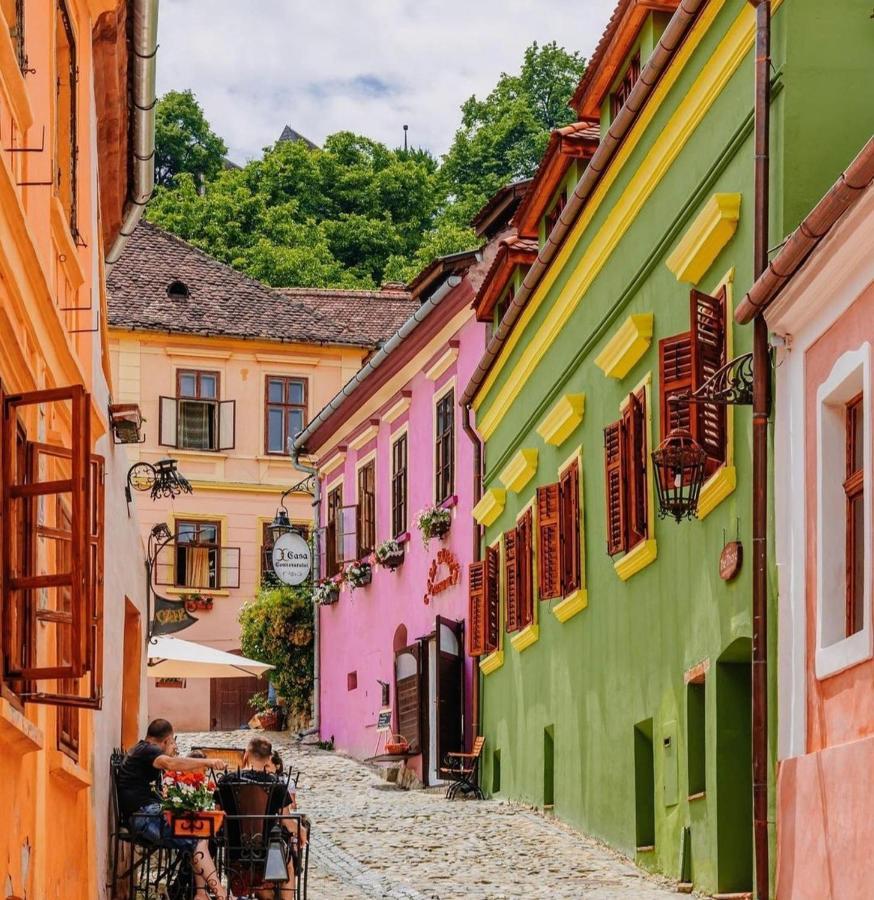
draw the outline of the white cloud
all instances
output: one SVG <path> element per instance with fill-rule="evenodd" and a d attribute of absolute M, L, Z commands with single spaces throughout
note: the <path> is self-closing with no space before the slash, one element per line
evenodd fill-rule
<path fill-rule="evenodd" d="M 286 123 L 319 144 L 332 132 L 346 128 L 395 146 L 403 142 L 402 124 L 408 124 L 411 143 L 441 153 L 447 149 L 459 121 L 461 103 L 472 94 L 485 95 L 503 71 L 517 71 L 528 43 L 553 41 L 590 56 L 615 5 L 614 0 L 383 0 L 248 0 L 161 0 L 159 17 L 158 91 L 192 88 L 212 125 L 229 145 L 229 156 L 239 163 L 259 155 L 262 147 L 274 141 Z"/>

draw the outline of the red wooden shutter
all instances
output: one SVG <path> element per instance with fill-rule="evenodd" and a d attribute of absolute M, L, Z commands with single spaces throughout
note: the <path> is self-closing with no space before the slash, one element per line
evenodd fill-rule
<path fill-rule="evenodd" d="M 477 561 L 469 564 L 468 573 L 469 608 L 468 621 L 468 652 L 470 656 L 479 656 L 485 653 L 485 562 Z"/>
<path fill-rule="evenodd" d="M 627 549 L 625 497 L 624 481 L 625 477 L 623 428 L 621 420 L 608 425 L 604 430 L 606 503 L 607 533 L 607 553 L 612 556 Z"/>
<path fill-rule="evenodd" d="M 726 363 L 726 297 L 724 288 L 716 298 L 692 289 L 690 297 L 691 347 L 692 355 L 692 389 L 697 390 Z M 695 405 L 693 413 L 697 421 L 697 440 L 708 455 L 708 472 L 714 471 L 726 459 L 726 405 L 713 403 L 701 403 Z"/>
<path fill-rule="evenodd" d="M 623 414 L 623 420 L 626 432 L 624 446 L 626 456 L 628 501 L 627 509 L 628 549 L 647 537 L 647 481 L 646 477 L 647 461 L 645 403 L 645 395 L 642 390 L 639 394 L 629 394 L 629 402 Z"/>
<path fill-rule="evenodd" d="M 506 629 L 509 634 L 520 629 L 517 552 L 517 530 L 513 529 L 503 534 L 504 550 L 504 570 L 506 621 Z"/>
<path fill-rule="evenodd" d="M 538 536 L 538 580 L 540 599 L 545 600 L 561 596 L 561 573 L 559 519 L 559 485 L 554 483 L 537 488 Z"/>
<path fill-rule="evenodd" d="M 560 511 L 562 594 L 567 595 L 580 588 L 580 519 L 579 496 L 579 467 L 576 460 L 562 472 L 560 483 Z"/>
<path fill-rule="evenodd" d="M 497 549 L 493 547 L 486 547 L 484 590 L 485 624 L 485 648 L 487 653 L 496 651 L 499 646 L 500 614 L 499 579 L 499 554 Z"/>
<path fill-rule="evenodd" d="M 523 516 L 517 526 L 516 532 L 519 627 L 523 628 L 532 623 L 533 619 L 532 534 L 532 514 L 530 508 Z"/>
<path fill-rule="evenodd" d="M 660 434 L 663 441 L 673 429 L 681 428 L 691 431 L 693 424 L 690 420 L 690 406 L 688 402 L 671 404 L 667 401 L 674 395 L 692 391 L 692 353 L 690 332 L 662 339 L 659 343 L 660 409 Z"/>

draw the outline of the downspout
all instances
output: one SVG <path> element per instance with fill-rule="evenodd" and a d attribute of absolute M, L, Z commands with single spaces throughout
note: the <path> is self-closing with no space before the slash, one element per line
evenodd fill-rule
<path fill-rule="evenodd" d="M 156 83 L 155 78 L 157 43 L 158 0 L 133 0 L 131 52 L 133 59 L 131 89 L 132 118 L 130 140 L 131 173 L 128 193 L 119 232 L 106 255 L 107 271 L 117 262 L 129 237 L 134 231 L 152 194 L 154 184 L 155 162 L 155 123 Z"/>
<path fill-rule="evenodd" d="M 320 518 L 321 484 L 316 467 L 307 466 L 299 460 L 300 451 L 292 442 L 289 447 L 292 464 L 299 472 L 312 476 L 314 481 L 312 508 L 313 508 L 313 578 L 318 579 L 320 571 L 320 544 L 319 537 Z M 313 614 L 313 679 L 312 724 L 307 730 L 301 732 L 302 737 L 320 732 L 320 618 L 318 604 L 314 603 Z"/>
<path fill-rule="evenodd" d="M 752 530 L 753 534 L 752 634 L 752 739 L 753 815 L 756 894 L 758 900 L 768 900 L 770 883 L 768 809 L 768 774 L 769 770 L 767 642 L 768 590 L 767 506 L 768 502 L 768 435 L 770 404 L 770 360 L 767 325 L 761 313 L 755 316 L 753 327 L 753 486 Z M 770 48 L 771 0 L 750 0 L 756 8 L 754 140 L 755 146 L 754 217 L 754 281 L 764 273 L 768 264 L 769 204 Z"/>

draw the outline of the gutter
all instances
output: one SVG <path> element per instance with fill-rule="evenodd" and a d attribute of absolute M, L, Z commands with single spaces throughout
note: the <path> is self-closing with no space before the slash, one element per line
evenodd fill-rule
<path fill-rule="evenodd" d="M 117 262 L 128 239 L 135 229 L 152 194 L 154 183 L 155 159 L 155 145 L 156 67 L 158 0 L 133 0 L 131 50 L 133 60 L 130 90 L 132 110 L 130 159 L 131 169 L 128 193 L 119 232 L 106 255 L 107 271 Z"/>
<path fill-rule="evenodd" d="M 560 217 L 525 277 L 520 288 L 491 339 L 459 402 L 463 408 L 470 405 L 495 362 L 505 342 L 539 282 L 631 127 L 686 35 L 700 10 L 708 0 L 684 0 L 673 15 L 623 107 L 590 160 Z"/>
<path fill-rule="evenodd" d="M 815 249 L 848 210 L 854 206 L 874 179 L 874 137 L 870 139 L 831 188 L 804 219 L 786 241 L 781 250 L 758 277 L 735 311 L 735 321 L 739 324 L 747 324 L 764 311 L 775 299 Z"/>

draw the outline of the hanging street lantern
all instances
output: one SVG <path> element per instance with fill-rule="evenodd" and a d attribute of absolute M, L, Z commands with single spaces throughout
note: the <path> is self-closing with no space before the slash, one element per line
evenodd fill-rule
<path fill-rule="evenodd" d="M 193 489 L 191 485 L 183 475 L 177 471 L 177 461 L 169 457 L 158 461 L 154 465 L 155 479 L 151 489 L 151 496 L 153 500 L 161 498 L 173 498 L 183 493 L 192 493 Z"/>
<path fill-rule="evenodd" d="M 678 428 L 671 431 L 668 435 L 651 454 L 655 472 L 659 517 L 671 516 L 678 522 L 685 518 L 693 518 L 697 513 L 699 495 L 704 482 L 707 456 L 702 447 L 696 443 L 688 429 Z"/>
<path fill-rule="evenodd" d="M 282 535 L 290 532 L 294 529 L 288 515 L 287 510 L 283 504 L 277 511 L 273 521 L 268 527 L 274 541 Z"/>

